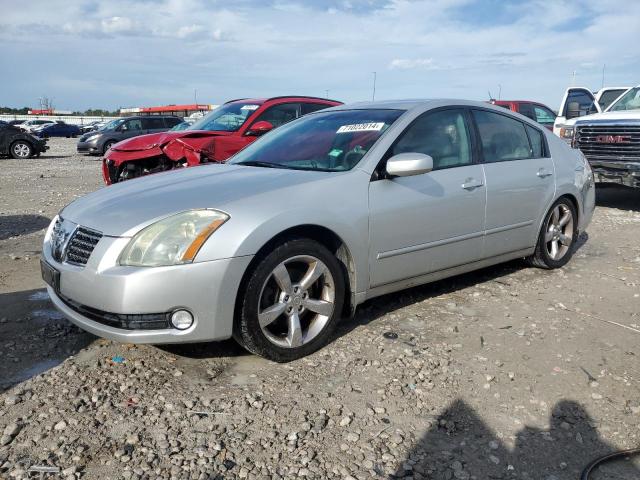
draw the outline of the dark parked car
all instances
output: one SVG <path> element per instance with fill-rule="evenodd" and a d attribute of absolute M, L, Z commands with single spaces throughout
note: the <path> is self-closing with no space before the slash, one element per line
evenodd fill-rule
<path fill-rule="evenodd" d="M 77 136 L 81 134 L 80 128 L 78 126 L 69 124 L 62 122 L 55 122 L 57 123 L 44 125 L 33 129 L 32 133 L 37 136 L 42 138 L 57 137 L 75 138 Z"/>
<path fill-rule="evenodd" d="M 8 122 L 8 123 L 13 126 L 17 126 L 25 122 L 25 120 L 12 120 Z"/>
<path fill-rule="evenodd" d="M 25 132 L 14 126 L 6 124 L 0 124 L 0 155 L 9 155 L 17 159 L 29 158 L 35 155 L 38 156 L 49 148 L 44 140 L 37 138 L 30 134 Z"/>
<path fill-rule="evenodd" d="M 115 144 L 123 140 L 134 137 L 147 134 L 164 132 L 172 128 L 182 122 L 181 118 L 174 116 L 164 116 L 154 115 L 152 116 L 136 116 L 116 119 L 108 123 L 99 130 L 90 132 L 85 134 L 80 137 L 77 145 L 77 151 L 81 153 L 98 154 L 104 154 Z"/>

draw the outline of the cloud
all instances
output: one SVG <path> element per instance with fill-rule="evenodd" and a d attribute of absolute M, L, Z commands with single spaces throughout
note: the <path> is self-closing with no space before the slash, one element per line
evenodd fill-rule
<path fill-rule="evenodd" d="M 411 69 L 427 69 L 432 70 L 437 68 L 434 64 L 432 58 L 421 58 L 417 59 L 393 59 L 389 64 L 389 68 L 392 69 L 410 70 Z"/>
<path fill-rule="evenodd" d="M 278 95 L 293 93 L 324 96 L 328 88 L 331 96 L 348 102 L 371 98 L 371 72 L 378 71 L 376 98 L 425 97 L 456 97 L 484 99 L 487 91 L 502 85 L 503 96 L 529 98 L 556 107 L 575 69 L 578 81 L 591 89 L 601 85 L 601 65 L 607 63 L 605 84 L 638 84 L 640 77 L 640 54 L 632 49 L 640 27 L 640 2 L 628 2 L 621 11 L 612 0 L 575 0 L 571 2 L 549 2 L 545 0 L 520 0 L 507 3 L 497 0 L 240 0 L 232 2 L 201 0 L 165 0 L 159 1 L 33 0 L 28 10 L 9 0 L 0 0 L 2 56 L 4 64 L 21 64 L 19 71 L 4 71 L 0 104 L 19 105 L 31 103 L 42 94 L 54 97 L 61 108 L 101 107 L 191 101 L 196 88 L 200 99 L 216 104 L 233 97 Z"/>

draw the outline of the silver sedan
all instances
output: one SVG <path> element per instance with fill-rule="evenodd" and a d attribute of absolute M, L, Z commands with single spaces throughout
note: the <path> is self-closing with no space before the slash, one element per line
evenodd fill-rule
<path fill-rule="evenodd" d="M 97 335 L 123 342 L 164 343 L 216 341 L 233 337 L 250 351 L 277 361 L 289 361 L 311 353 L 328 342 L 338 321 L 354 312 L 357 305 L 373 297 L 521 257 L 539 268 L 560 268 L 571 258 L 579 233 L 588 227 L 594 208 L 593 174 L 583 155 L 528 118 L 488 104 L 453 100 L 368 102 L 338 107 L 308 115 L 265 135 L 224 164 L 209 165 L 155 175 L 101 189 L 66 206 L 53 221 L 45 237 L 41 266 L 53 304 L 75 324 Z"/>

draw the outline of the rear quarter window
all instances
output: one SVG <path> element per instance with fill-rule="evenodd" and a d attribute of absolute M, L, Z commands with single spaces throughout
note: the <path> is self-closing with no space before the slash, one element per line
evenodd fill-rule
<path fill-rule="evenodd" d="M 525 126 L 531 145 L 532 158 L 540 158 L 545 157 L 546 150 L 545 146 L 544 135 L 541 131 L 529 125 Z"/>

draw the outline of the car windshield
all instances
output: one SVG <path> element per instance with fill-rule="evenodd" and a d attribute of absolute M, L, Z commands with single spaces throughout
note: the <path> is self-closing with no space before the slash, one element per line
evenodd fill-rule
<path fill-rule="evenodd" d="M 229 163 L 243 165 L 273 168 L 326 171 L 344 171 L 352 169 L 363 157 L 380 137 L 402 114 L 402 110 L 382 110 L 367 109 L 363 110 L 347 110 L 310 114 L 275 130 L 238 153 Z"/>
<path fill-rule="evenodd" d="M 251 102 L 233 102 L 221 106 L 215 109 L 186 129 L 189 130 L 226 131 L 237 131 L 244 123 L 251 114 L 261 106 Z"/>
<path fill-rule="evenodd" d="M 126 120 L 121 118 L 122 119 L 117 119 L 110 121 L 103 126 L 103 127 L 99 128 L 99 130 L 114 130 Z"/>
<path fill-rule="evenodd" d="M 636 86 L 638 87 L 631 88 L 614 103 L 609 107 L 608 111 L 612 111 L 635 110 L 640 109 L 640 86 Z"/>

